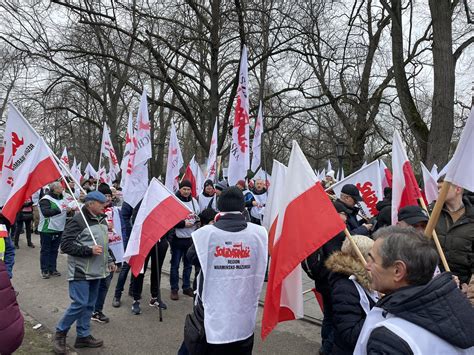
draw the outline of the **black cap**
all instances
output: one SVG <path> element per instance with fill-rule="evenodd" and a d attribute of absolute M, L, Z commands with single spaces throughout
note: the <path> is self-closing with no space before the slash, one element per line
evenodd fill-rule
<path fill-rule="evenodd" d="M 217 207 L 220 212 L 243 211 L 245 206 L 244 201 L 244 196 L 241 190 L 235 186 L 233 186 L 224 189 L 221 194 L 217 202 Z"/>
<path fill-rule="evenodd" d="M 341 192 L 351 197 L 355 200 L 361 202 L 359 201 L 363 201 L 362 196 L 361 198 L 360 193 L 356 186 L 352 184 L 347 184 L 343 186 Z"/>
<path fill-rule="evenodd" d="M 403 221 L 408 224 L 410 225 L 414 225 L 421 222 L 428 222 L 429 218 L 427 214 L 421 207 L 417 206 L 407 206 L 402 208 L 401 208 L 398 213 L 398 219 L 399 221 Z"/>
<path fill-rule="evenodd" d="M 181 189 L 183 187 L 187 187 L 192 188 L 192 184 L 190 180 L 184 179 L 186 180 L 182 180 L 179 184 L 179 189 Z"/>
<path fill-rule="evenodd" d="M 110 187 L 107 183 L 100 183 L 97 190 L 102 193 L 102 194 L 107 195 L 107 194 L 112 195 L 112 191 Z"/>

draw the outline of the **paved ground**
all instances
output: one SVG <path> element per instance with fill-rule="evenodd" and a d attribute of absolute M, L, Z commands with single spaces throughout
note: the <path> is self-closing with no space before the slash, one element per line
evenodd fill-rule
<path fill-rule="evenodd" d="M 142 314 L 136 317 L 130 313 L 131 298 L 124 295 L 122 307 L 117 309 L 110 306 L 117 277 L 115 275 L 106 302 L 104 312 L 112 319 L 109 324 L 92 323 L 92 333 L 97 337 L 104 339 L 105 345 L 102 349 L 81 351 L 78 353 L 91 354 L 176 354 L 183 337 L 183 327 L 185 315 L 192 309 L 192 299 L 184 295 L 176 302 L 169 300 L 169 278 L 163 274 L 162 283 L 162 292 L 164 301 L 168 304 L 168 310 L 164 311 L 164 321 L 160 324 L 157 309 L 147 306 L 149 285 L 148 277 L 145 282 L 142 307 Z M 23 235 L 20 244 L 20 248 L 17 252 L 13 282 L 15 289 L 19 292 L 18 301 L 22 309 L 47 329 L 53 331 L 57 322 L 69 304 L 66 276 L 66 256 L 60 254 L 58 258 L 58 270 L 63 273 L 62 277 L 45 280 L 41 279 L 39 269 L 39 237 L 34 234 L 33 241 L 37 246 L 34 250 L 27 247 Z M 254 348 L 254 354 L 315 354 L 319 348 L 320 334 L 320 327 L 301 320 L 280 324 L 263 344 L 258 335 Z M 257 317 L 257 324 L 256 335 L 260 334 L 262 307 Z M 76 329 L 72 329 L 68 338 L 68 344 L 73 345 Z M 314 306 L 312 299 L 308 296 L 308 302 L 316 317 L 319 313 Z M 44 353 L 44 349 L 34 353 Z"/>

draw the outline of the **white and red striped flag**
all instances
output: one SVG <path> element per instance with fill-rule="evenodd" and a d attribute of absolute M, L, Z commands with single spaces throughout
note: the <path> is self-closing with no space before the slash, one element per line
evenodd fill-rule
<path fill-rule="evenodd" d="M 472 192 L 474 191 L 474 177 L 473 179 L 474 171 L 474 107 L 471 111 L 463 130 L 455 152 L 449 163 L 447 164 L 445 180 L 453 184 L 464 188 Z"/>
<path fill-rule="evenodd" d="M 217 156 L 218 138 L 218 134 L 217 119 L 214 126 L 214 127 L 210 145 L 208 160 L 207 165 L 206 180 L 209 179 L 213 181 L 214 183 L 217 179 Z"/>
<path fill-rule="evenodd" d="M 267 229 L 268 233 L 269 248 L 268 248 L 270 255 L 273 249 L 274 239 L 278 216 L 280 201 L 282 193 L 285 189 L 285 180 L 287 172 L 287 167 L 283 164 L 276 160 L 273 160 L 272 172 L 270 185 L 271 187 L 268 191 L 268 197 L 265 208 L 265 212 L 263 218 L 262 225 Z"/>
<path fill-rule="evenodd" d="M 40 137 L 27 121 L 12 103 L 9 103 L 9 110 L 3 139 L 4 141 L 4 157 L 2 173 L 0 180 L 0 206 L 4 205 L 16 181 L 19 177 L 19 172 L 20 168 L 25 162 L 27 157 L 32 152 Z"/>
<path fill-rule="evenodd" d="M 133 117 L 130 111 L 129 115 L 125 140 L 125 144 L 124 151 L 120 167 L 122 171 L 122 177 L 120 185 L 124 189 L 126 179 L 131 172 L 131 166 L 129 166 L 130 155 L 132 151 L 134 146 L 133 141 L 134 136 L 133 121 Z"/>
<path fill-rule="evenodd" d="M 25 200 L 31 196 L 35 192 L 47 184 L 52 182 L 61 177 L 59 168 L 51 154 L 49 149 L 41 137 L 35 144 L 36 145 L 17 170 L 17 176 L 15 183 L 8 196 L 1 213 L 13 224 L 17 214 L 22 207 Z"/>
<path fill-rule="evenodd" d="M 148 186 L 149 177 L 148 170 L 148 160 L 152 155 L 149 115 L 148 116 L 147 97 L 146 90 L 144 90 L 141 99 L 137 117 L 137 129 L 134 133 L 130 147 L 125 180 L 123 190 L 123 198 L 130 206 L 135 207 L 144 196 Z M 131 128 L 127 128 L 128 134 Z M 129 126 L 131 125 L 129 119 Z M 131 129 L 133 130 L 133 125 Z"/>
<path fill-rule="evenodd" d="M 179 187 L 179 176 L 180 170 L 184 163 L 179 144 L 177 137 L 176 128 L 173 121 L 171 123 L 170 136 L 168 154 L 167 163 L 167 167 L 165 185 L 170 191 L 176 192 Z"/>
<path fill-rule="evenodd" d="M 392 187 L 392 174 L 391 172 L 382 160 L 377 160 L 379 161 L 380 177 L 381 177 L 382 189 L 383 190 L 387 187 Z"/>
<path fill-rule="evenodd" d="M 303 317 L 302 275 L 300 263 L 308 256 L 339 233 L 346 227 L 318 180 L 297 143 L 293 140 L 293 146 L 289 161 L 286 177 L 285 189 L 281 192 L 281 198 L 270 269 L 262 320 L 262 338 L 266 338 L 278 322 L 297 319 Z"/>
<path fill-rule="evenodd" d="M 192 196 L 196 198 L 202 191 L 204 183 L 203 174 L 199 165 L 196 161 L 194 156 L 193 156 L 187 167 L 184 175 L 182 180 L 186 179 L 190 181 L 192 185 Z"/>
<path fill-rule="evenodd" d="M 109 168 L 109 173 L 112 173 L 113 176 L 115 176 L 120 172 L 120 168 L 117 156 L 114 148 L 110 138 L 109 130 L 108 126 L 104 123 L 102 139 L 100 154 L 108 160 Z"/>
<path fill-rule="evenodd" d="M 179 222 L 187 217 L 191 211 L 180 201 L 160 182 L 155 178 L 153 178 L 146 192 L 137 214 L 124 256 L 124 260 L 130 265 L 133 275 L 138 276 L 144 265 L 145 260 L 152 247 L 173 227 Z"/>
<path fill-rule="evenodd" d="M 249 98 L 248 75 L 247 48 L 244 44 L 242 51 L 239 74 L 239 82 L 237 92 L 237 96 L 232 134 L 232 140 L 230 149 L 228 171 L 228 178 L 229 186 L 235 185 L 238 181 L 246 178 L 248 170 L 250 166 L 249 145 Z"/>
<path fill-rule="evenodd" d="M 428 204 L 431 204 L 432 202 L 437 200 L 438 196 L 438 186 L 436 177 L 432 175 L 432 174 L 421 161 L 421 165 L 423 178 L 423 184 L 425 197 Z M 436 173 L 437 175 L 437 171 L 436 169 Z"/>
<path fill-rule="evenodd" d="M 396 225 L 398 221 L 398 213 L 399 209 L 408 206 L 418 206 L 418 199 L 422 197 L 420 189 L 417 182 L 411 165 L 399 134 L 396 130 L 394 133 L 392 149 L 392 168 L 393 172 L 392 179 L 392 200 L 391 211 L 392 225 Z"/>
<path fill-rule="evenodd" d="M 251 170 L 256 171 L 260 167 L 261 163 L 261 147 L 262 143 L 263 123 L 262 102 L 260 101 L 259 109 L 255 124 L 254 137 L 252 144 L 252 155 Z"/>

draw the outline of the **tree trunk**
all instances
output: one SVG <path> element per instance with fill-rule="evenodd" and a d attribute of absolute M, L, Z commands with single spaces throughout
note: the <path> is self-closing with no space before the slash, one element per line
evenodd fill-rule
<path fill-rule="evenodd" d="M 425 160 L 427 166 L 431 167 L 434 163 L 441 167 L 447 163 L 449 153 L 449 149 L 454 127 L 455 62 L 452 51 L 453 46 L 452 39 L 452 13 L 450 0 L 429 0 L 433 29 L 433 43 L 432 50 L 433 54 L 434 76 L 434 87 L 432 105 L 432 118 L 427 150 L 427 154 Z"/>

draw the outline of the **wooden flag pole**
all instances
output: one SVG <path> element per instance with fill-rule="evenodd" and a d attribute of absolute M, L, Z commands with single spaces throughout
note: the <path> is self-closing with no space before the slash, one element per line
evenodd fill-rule
<path fill-rule="evenodd" d="M 358 257 L 364 266 L 367 264 L 367 263 L 359 248 L 356 244 L 352 236 L 347 228 L 345 228 L 344 232 L 346 236 L 349 240 Z"/>
<path fill-rule="evenodd" d="M 425 232 L 428 238 L 432 237 L 441 260 L 445 271 L 450 272 L 450 269 L 448 264 L 446 258 L 435 229 L 433 227 L 432 236 L 430 236 Z M 429 216 L 429 212 L 423 198 L 419 198 L 419 202 L 421 206 L 428 214 Z"/>
<path fill-rule="evenodd" d="M 432 212 L 426 227 L 425 230 L 425 235 L 429 236 L 430 238 L 433 234 L 434 229 L 437 223 L 443 206 L 445 202 L 448 191 L 451 185 L 448 181 L 444 181 L 443 182 L 439 195 Z"/>

